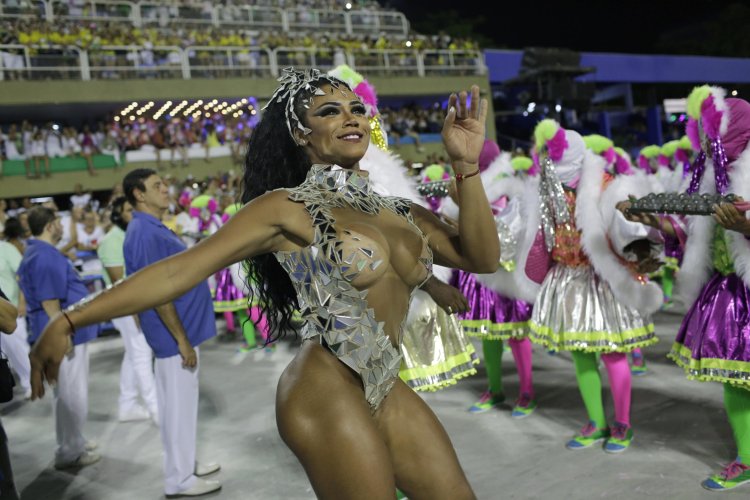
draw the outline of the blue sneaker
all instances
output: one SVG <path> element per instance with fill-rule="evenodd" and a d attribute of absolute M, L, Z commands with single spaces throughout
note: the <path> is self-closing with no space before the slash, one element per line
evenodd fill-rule
<path fill-rule="evenodd" d="M 710 491 L 724 491 L 738 487 L 738 486 L 750 484 L 750 468 L 738 461 L 734 461 L 724 468 L 721 473 L 711 476 L 701 483 L 702 487 Z"/>
<path fill-rule="evenodd" d="M 648 370 L 646 366 L 645 358 L 641 353 L 632 352 L 632 359 L 631 374 L 635 376 L 642 376 L 646 374 Z"/>
<path fill-rule="evenodd" d="M 494 407 L 498 406 L 504 402 L 505 398 L 504 394 L 500 394 L 494 395 L 488 390 L 481 395 L 479 400 L 470 407 L 468 411 L 471 413 L 482 413 L 488 411 Z"/>
<path fill-rule="evenodd" d="M 630 426 L 617 422 L 611 427 L 610 432 L 611 436 L 607 441 L 604 448 L 605 452 L 614 454 L 623 452 L 628 449 L 633 439 L 633 432 Z"/>
<path fill-rule="evenodd" d="M 566 443 L 566 448 L 570 450 L 579 450 L 588 448 L 608 438 L 610 434 L 608 428 L 598 429 L 594 421 L 590 421 L 579 433 Z"/>
<path fill-rule="evenodd" d="M 511 414 L 511 418 L 520 419 L 525 418 L 531 415 L 535 411 L 537 404 L 535 400 L 527 393 L 523 393 L 516 402 Z"/>

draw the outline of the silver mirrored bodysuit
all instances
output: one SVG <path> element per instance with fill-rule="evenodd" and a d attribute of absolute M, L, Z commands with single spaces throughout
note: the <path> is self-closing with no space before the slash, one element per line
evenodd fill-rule
<path fill-rule="evenodd" d="M 350 170 L 332 170 L 330 165 L 314 165 L 308 174 L 305 182 L 296 188 L 288 189 L 290 200 L 302 202 L 312 219 L 315 237 L 309 246 L 294 252 L 276 252 L 275 256 L 290 278 L 297 293 L 299 308 L 305 324 L 302 330 L 302 338 L 316 340 L 327 346 L 338 359 L 357 373 L 362 379 L 366 399 L 374 411 L 392 388 L 398 376 L 402 355 L 391 343 L 383 328 L 383 323 L 376 321 L 374 311 L 368 307 L 367 299 L 368 290 L 357 290 L 351 283 L 368 265 L 372 270 L 382 264 L 382 260 L 372 260 L 371 250 L 363 247 L 358 249 L 366 259 L 344 250 L 344 243 L 337 234 L 331 209 L 345 207 L 374 215 L 385 209 L 403 217 L 416 228 L 410 212 L 411 201 L 401 198 L 381 196 L 373 192 L 369 179 Z M 419 260 L 428 271 L 427 280 L 431 274 L 432 255 L 426 243 Z M 424 240 L 424 235 L 417 229 Z"/>

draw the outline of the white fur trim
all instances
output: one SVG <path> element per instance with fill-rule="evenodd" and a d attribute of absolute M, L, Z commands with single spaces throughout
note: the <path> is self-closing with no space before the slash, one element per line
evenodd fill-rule
<path fill-rule="evenodd" d="M 445 197 L 442 201 L 440 208 L 440 212 L 445 216 L 457 221 L 459 214 L 459 206 L 449 197 Z"/>
<path fill-rule="evenodd" d="M 607 228 L 613 250 L 619 255 L 624 257 L 624 248 L 629 244 L 638 239 L 648 239 L 657 244 L 663 244 L 663 239 L 654 231 L 643 225 L 625 220 L 621 213 L 615 208 L 618 201 L 627 200 L 629 196 L 640 198 L 649 194 L 650 183 L 645 173 L 640 173 L 630 176 L 618 176 L 610 183 L 602 194 L 599 205 L 602 215 L 604 227 Z"/>
<path fill-rule="evenodd" d="M 526 222 L 522 214 L 523 195 L 520 192 L 517 196 L 510 198 L 506 208 L 499 214 L 495 216 L 496 220 L 501 222 L 506 225 L 516 239 L 516 245 L 514 249 L 516 253 L 515 261 L 518 261 L 519 242 L 523 240 L 526 229 Z M 509 272 L 501 267 L 494 273 L 477 275 L 477 280 L 482 284 L 494 290 L 503 296 L 515 299 L 520 298 L 520 292 L 518 288 L 517 280 L 518 266 L 514 272 Z M 520 184 L 520 188 L 523 189 L 523 181 L 516 179 Z M 507 250 L 503 248 L 501 251 Z"/>
<path fill-rule="evenodd" d="M 488 199 L 491 203 L 499 199 L 503 196 L 506 196 L 511 199 L 520 197 L 523 195 L 525 188 L 523 180 L 517 177 L 509 177 L 495 180 L 491 185 L 485 187 L 485 191 Z"/>
<path fill-rule="evenodd" d="M 481 172 L 482 182 L 486 190 L 496 181 L 498 176 L 503 175 L 512 176 L 514 173 L 510 160 L 510 154 L 506 152 L 503 152 L 490 163 L 485 171 Z"/>
<path fill-rule="evenodd" d="M 702 288 L 710 277 L 713 269 L 711 251 L 711 246 L 715 224 L 713 217 L 703 216 L 687 216 L 687 222 L 688 230 L 686 248 L 681 267 L 676 279 L 674 296 L 680 300 L 685 306 L 690 307 L 698 297 Z M 700 189 L 700 193 L 715 193 L 715 187 L 713 162 L 707 158 L 705 170 Z"/>
<path fill-rule="evenodd" d="M 368 171 L 375 192 L 385 196 L 396 196 L 409 199 L 413 202 L 423 206 L 427 206 L 426 200 L 417 192 L 415 180 L 407 175 L 407 169 L 400 157 L 392 152 L 385 151 L 374 145 L 370 144 L 364 157 L 360 160 L 359 165 L 362 170 Z"/>
<path fill-rule="evenodd" d="M 445 283 L 449 283 L 451 279 L 454 269 L 446 267 L 437 265 L 433 265 L 433 269 L 432 272 L 435 277 L 441 281 Z"/>
<path fill-rule="evenodd" d="M 483 186 L 488 199 L 491 203 L 504 196 L 508 196 L 509 198 L 520 197 L 524 191 L 524 181 L 517 177 L 512 177 L 496 178 L 500 174 L 504 164 L 503 159 L 510 159 L 508 154 L 504 153 L 494 161 L 486 171 L 481 174 Z M 458 221 L 459 209 L 456 203 L 451 198 L 445 198 L 442 203 L 440 210 L 442 214 Z M 488 176 L 484 175 L 494 168 L 494 173 Z M 509 160 L 506 165 L 510 165 Z"/>
<path fill-rule="evenodd" d="M 475 275 L 478 282 L 485 286 L 506 297 L 513 299 L 521 299 L 530 302 L 534 302 L 526 299 L 519 286 L 518 280 L 516 275 L 517 271 L 512 272 L 508 272 L 503 269 L 501 269 L 492 274 L 479 274 Z"/>
<path fill-rule="evenodd" d="M 730 243 L 730 251 L 734 261 L 734 266 L 737 273 L 742 279 L 746 286 L 750 286 L 750 241 L 747 240 L 744 235 L 734 231 L 727 231 Z M 730 177 L 731 192 L 740 196 L 746 200 L 750 200 L 750 148 L 747 148 L 732 165 Z"/>
<path fill-rule="evenodd" d="M 584 161 L 583 173 L 577 190 L 576 207 L 576 223 L 582 234 L 581 241 L 584 251 L 589 258 L 597 274 L 608 283 L 617 299 L 623 304 L 645 314 L 651 314 L 658 311 L 662 303 L 662 292 L 659 286 L 652 282 L 641 284 L 622 263 L 612 251 L 607 234 L 608 227 L 604 224 L 604 219 L 600 205 L 615 205 L 618 200 L 608 196 L 602 197 L 602 186 L 606 164 L 605 160 L 591 151 L 587 151 Z"/>
<path fill-rule="evenodd" d="M 724 137 L 728 129 L 729 121 L 729 108 L 725 100 L 726 94 L 726 89 L 716 86 L 710 86 L 711 93 L 714 98 L 714 101 L 716 109 L 723 112 L 720 127 L 720 136 Z"/>
<path fill-rule="evenodd" d="M 609 227 L 613 224 L 615 215 L 617 211 L 615 207 L 617 202 L 628 199 L 631 195 L 637 198 L 642 197 L 652 192 L 651 176 L 647 176 L 644 172 L 640 171 L 630 176 L 617 176 L 614 180 L 610 182 L 601 198 L 611 201 L 611 203 L 600 204 L 605 227 Z"/>

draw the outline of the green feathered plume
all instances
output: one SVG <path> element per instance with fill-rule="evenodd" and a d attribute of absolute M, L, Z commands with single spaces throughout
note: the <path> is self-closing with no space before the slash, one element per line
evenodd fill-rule
<path fill-rule="evenodd" d="M 657 145 L 650 145 L 645 147 L 641 150 L 639 154 L 649 159 L 658 157 L 661 152 L 661 147 Z"/>
<path fill-rule="evenodd" d="M 533 165 L 533 161 L 531 158 L 524 156 L 518 156 L 511 159 L 511 166 L 514 171 L 528 171 Z"/>
<path fill-rule="evenodd" d="M 546 143 L 548 141 L 554 137 L 560 127 L 560 126 L 554 119 L 544 119 L 537 124 L 534 130 L 534 134 L 537 150 L 541 149 Z"/>
<path fill-rule="evenodd" d="M 682 149 L 692 151 L 692 144 L 688 136 L 684 135 L 678 142 L 679 144 L 679 148 Z"/>
<path fill-rule="evenodd" d="M 242 205 L 238 203 L 234 203 L 226 207 L 224 211 L 224 214 L 231 216 L 235 215 L 242 207 Z"/>
<path fill-rule="evenodd" d="M 431 181 L 437 181 L 442 180 L 445 172 L 445 168 L 441 165 L 437 164 L 433 164 L 428 166 L 424 168 L 423 174 Z"/>
<path fill-rule="evenodd" d="M 200 208 L 206 208 L 211 200 L 214 198 L 206 194 L 195 197 L 192 201 L 190 205 L 191 207 Z"/>
<path fill-rule="evenodd" d="M 328 75 L 336 78 L 346 83 L 353 89 L 360 83 L 364 80 L 364 77 L 349 66 L 344 64 L 345 65 L 340 65 L 335 68 L 327 73 Z"/>
<path fill-rule="evenodd" d="M 601 154 L 615 146 L 612 140 L 604 136 L 596 134 L 586 135 L 588 136 L 583 137 L 584 142 L 587 148 L 597 154 Z"/>
<path fill-rule="evenodd" d="M 680 146 L 680 140 L 674 140 L 666 143 L 661 147 L 661 155 L 666 156 L 664 157 L 672 158 L 677 150 Z"/>
<path fill-rule="evenodd" d="M 696 87 L 692 90 L 687 99 L 687 112 L 690 117 L 697 120 L 701 118 L 701 107 L 703 102 L 708 98 L 711 93 L 711 89 L 707 84 L 699 87 Z"/>

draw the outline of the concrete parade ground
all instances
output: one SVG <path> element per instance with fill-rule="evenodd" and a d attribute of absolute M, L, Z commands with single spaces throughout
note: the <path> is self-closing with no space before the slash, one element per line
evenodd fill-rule
<path fill-rule="evenodd" d="M 723 493 L 710 493 L 700 488 L 700 482 L 732 460 L 736 451 L 722 403 L 723 391 L 720 384 L 688 381 L 681 370 L 666 358 L 682 316 L 661 312 L 655 319 L 660 343 L 643 351 L 649 367 L 647 375 L 633 378 L 632 424 L 636 437 L 630 449 L 619 455 L 608 455 L 599 447 L 574 452 L 565 449 L 564 444 L 587 420 L 576 382 L 571 358 L 566 352 L 552 355 L 534 346 L 534 381 L 539 407 L 528 419 L 512 420 L 509 413 L 518 389 L 518 379 L 509 349 L 503 357 L 504 386 L 509 399 L 504 407 L 480 414 L 468 414 L 467 409 L 486 387 L 484 368 L 480 365 L 478 374 L 440 392 L 423 395 L 447 429 L 478 499 L 658 499 L 749 498 L 750 487 Z M 23 401 L 21 393 L 0 409 L 7 434 L 17 486 L 23 500 L 146 500 L 163 498 L 161 445 L 157 427 L 149 421 L 118 423 L 117 403 L 122 345 L 118 337 L 98 339 L 91 349 L 89 414 L 86 437 L 98 441 L 102 461 L 77 471 L 56 471 L 53 466 L 55 435 L 49 392 L 42 402 Z M 222 470 L 212 478 L 223 482 L 223 491 L 207 497 L 226 500 L 311 499 L 315 497 L 303 470 L 277 434 L 274 411 L 275 390 L 278 378 L 298 347 L 294 341 L 282 341 L 273 353 L 261 350 L 238 356 L 238 342 L 211 341 L 201 347 L 200 401 L 198 431 L 198 459 L 221 462 Z M 603 369 L 605 387 L 604 398 L 608 416 L 612 421 L 612 403 Z"/>

